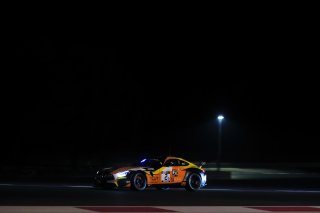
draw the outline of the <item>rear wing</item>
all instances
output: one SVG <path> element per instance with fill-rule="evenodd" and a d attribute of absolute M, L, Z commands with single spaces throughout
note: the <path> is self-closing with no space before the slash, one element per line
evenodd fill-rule
<path fill-rule="evenodd" d="M 199 167 L 201 168 L 207 163 L 203 161 L 203 162 L 200 163 Z"/>

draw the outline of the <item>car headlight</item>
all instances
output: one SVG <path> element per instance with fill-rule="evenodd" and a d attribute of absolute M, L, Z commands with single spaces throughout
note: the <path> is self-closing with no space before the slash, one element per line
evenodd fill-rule
<path fill-rule="evenodd" d="M 202 184 L 203 186 L 206 185 L 207 179 L 207 175 L 202 173 L 201 174 Z"/>
<path fill-rule="evenodd" d="M 117 178 L 121 178 L 126 177 L 126 175 L 130 172 L 128 171 L 124 171 L 122 172 L 116 173 L 115 176 Z"/>

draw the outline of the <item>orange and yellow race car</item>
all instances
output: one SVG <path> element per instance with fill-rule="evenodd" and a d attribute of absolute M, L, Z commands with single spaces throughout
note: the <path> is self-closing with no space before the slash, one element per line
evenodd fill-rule
<path fill-rule="evenodd" d="M 116 169 L 106 168 L 99 170 L 94 178 L 94 185 L 97 187 L 115 188 L 113 187 L 130 187 L 131 189 L 141 191 L 150 186 L 156 187 L 158 189 L 166 189 L 176 187 L 183 187 L 189 191 L 194 191 L 206 186 L 206 173 L 202 166 L 202 164 L 198 166 L 184 159 L 177 157 L 170 157 L 172 156 L 162 159 L 144 159 L 139 162 L 137 166 L 125 167 L 118 168 Z"/>

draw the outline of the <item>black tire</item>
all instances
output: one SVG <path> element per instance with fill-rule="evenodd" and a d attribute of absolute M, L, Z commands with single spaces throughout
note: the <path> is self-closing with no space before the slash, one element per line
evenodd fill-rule
<path fill-rule="evenodd" d="M 147 186 L 147 181 L 145 175 L 141 172 L 136 172 L 138 173 L 133 174 L 131 178 L 131 189 L 134 190 L 139 191 L 143 191 Z"/>
<path fill-rule="evenodd" d="M 186 183 L 185 189 L 188 191 L 196 191 L 200 189 L 201 187 L 202 178 L 201 178 L 200 174 L 196 173 L 191 173 L 188 177 Z"/>

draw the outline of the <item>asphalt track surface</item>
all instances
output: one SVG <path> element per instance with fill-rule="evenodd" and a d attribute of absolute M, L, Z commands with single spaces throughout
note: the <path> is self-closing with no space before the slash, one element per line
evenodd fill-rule
<path fill-rule="evenodd" d="M 194 206 L 285 206 L 291 206 L 320 205 L 320 187 L 318 181 L 310 180 L 296 180 L 291 182 L 287 180 L 269 181 L 254 181 L 218 181 L 214 184 L 210 184 L 202 190 L 195 192 L 188 192 L 183 189 L 173 189 L 161 191 L 151 188 L 141 192 L 132 191 L 127 189 L 109 190 L 93 188 L 90 184 L 82 183 L 83 184 L 40 183 L 22 183 L 8 183 L 0 182 L 0 206 L 98 206 Z"/>

